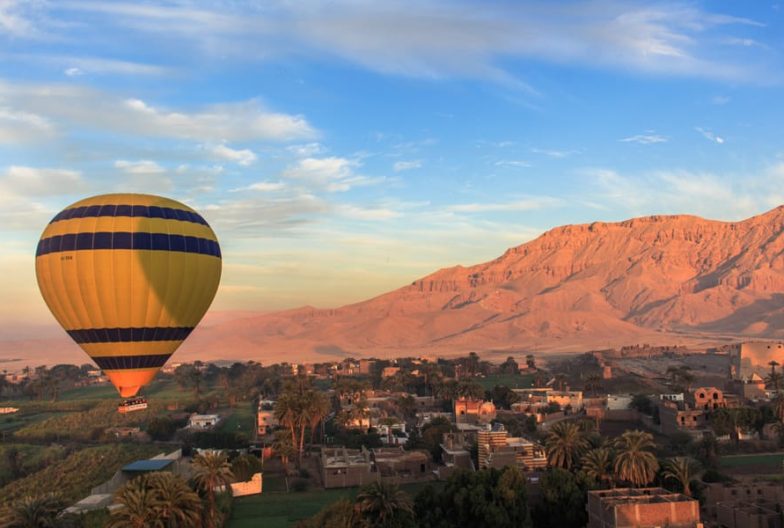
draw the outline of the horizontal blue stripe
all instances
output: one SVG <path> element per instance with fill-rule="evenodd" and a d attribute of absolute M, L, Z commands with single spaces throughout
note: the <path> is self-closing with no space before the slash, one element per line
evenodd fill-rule
<path fill-rule="evenodd" d="M 100 343 L 137 342 L 180 341 L 185 339 L 192 331 L 194 327 L 133 327 L 131 328 L 106 328 L 86 329 L 68 330 L 67 332 L 74 341 L 79 344 Z"/>
<path fill-rule="evenodd" d="M 159 218 L 184 221 L 196 223 L 208 226 L 207 222 L 197 213 L 184 210 L 165 207 L 136 205 L 103 205 L 83 206 L 66 209 L 59 213 L 49 223 L 76 218 L 95 217 L 117 217 L 121 216 L 151 218 Z"/>
<path fill-rule="evenodd" d="M 169 354 L 163 354 L 159 355 L 147 355 L 125 356 L 103 357 L 96 357 L 92 358 L 98 367 L 103 370 L 117 370 L 147 368 L 158 368 L 163 366 L 171 355 Z"/>
<path fill-rule="evenodd" d="M 90 250 L 111 250 L 128 249 L 184 252 L 202 254 L 221 258 L 220 245 L 215 241 L 197 237 L 162 233 L 132 232 L 89 232 L 84 233 L 57 235 L 40 240 L 36 252 L 37 257 L 45 254 L 67 251 Z"/>

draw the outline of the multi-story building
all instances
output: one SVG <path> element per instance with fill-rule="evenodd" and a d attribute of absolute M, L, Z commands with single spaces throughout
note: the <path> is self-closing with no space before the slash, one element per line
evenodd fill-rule
<path fill-rule="evenodd" d="M 730 360 L 730 375 L 732 379 L 741 380 L 747 380 L 751 378 L 752 374 L 756 373 L 761 376 L 765 375 L 770 371 L 769 362 L 774 361 L 784 364 L 784 343 L 772 341 L 749 341 L 728 346 L 727 349 Z"/>
<path fill-rule="evenodd" d="M 269 400 L 261 400 L 258 405 L 257 412 L 257 435 L 261 437 L 265 436 L 271 432 L 273 428 L 278 425 L 278 421 L 275 417 L 274 411 L 275 401 Z"/>
<path fill-rule="evenodd" d="M 323 448 L 321 454 L 322 481 L 325 488 L 333 488 L 362 486 L 379 480 L 380 475 L 376 470 L 371 460 L 370 453 L 364 450 L 357 450 L 342 448 Z"/>
<path fill-rule="evenodd" d="M 682 494 L 670 492 L 662 488 L 617 489 L 588 491 L 587 509 L 589 517 L 587 528 L 702 528 L 698 501 Z"/>
<path fill-rule="evenodd" d="M 729 484 L 719 483 L 707 483 L 704 491 L 705 499 L 704 503 L 705 519 L 727 528 L 782 528 L 782 508 L 784 508 L 784 487 L 780 482 L 760 481 L 744 481 Z"/>
<path fill-rule="evenodd" d="M 489 468 L 502 468 L 509 465 L 515 465 L 524 471 L 528 471 L 545 468 L 547 464 L 547 458 L 544 450 L 541 446 L 521 437 L 510 437 L 502 424 L 487 425 L 485 429 L 478 432 L 478 463 L 480 469 Z"/>
<path fill-rule="evenodd" d="M 686 398 L 687 403 L 693 408 L 696 409 L 713 410 L 727 407 L 723 392 L 719 389 L 715 387 L 699 387 L 689 392 Z"/>

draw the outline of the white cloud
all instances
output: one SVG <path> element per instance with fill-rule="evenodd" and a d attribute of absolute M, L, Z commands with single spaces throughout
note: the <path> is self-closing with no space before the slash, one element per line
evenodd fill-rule
<path fill-rule="evenodd" d="M 138 99 L 121 99 L 108 93 L 83 87 L 64 84 L 16 84 L 0 81 L 0 107 L 13 108 L 15 113 L 34 114 L 63 128 L 74 128 L 79 127 L 118 134 L 127 134 L 161 138 L 182 139 L 218 144 L 229 141 L 248 141 L 261 140 L 284 141 L 312 137 L 317 134 L 304 117 L 268 111 L 256 100 L 215 104 L 195 110 L 175 110 L 159 108 Z"/>
<path fill-rule="evenodd" d="M 5 143 L 12 144 L 38 141 L 52 137 L 55 133 L 55 127 L 51 121 L 45 117 L 32 112 L 15 110 L 7 107 L 0 106 L 0 144 Z"/>
<path fill-rule="evenodd" d="M 761 24 L 742 18 L 710 13 L 691 3 L 674 2 L 663 5 L 599 0 L 566 3 L 487 2 L 479 6 L 469 2 L 428 1 L 388 3 L 344 1 L 325 3 L 276 1 L 262 6 L 243 2 L 227 4 L 221 2 L 183 3 L 163 5 L 95 2 L 71 2 L 66 5 L 69 10 L 88 11 L 111 27 L 150 36 L 165 35 L 168 41 L 195 48 L 202 54 L 223 58 L 233 56 L 261 58 L 300 54 L 333 55 L 379 72 L 429 78 L 464 76 L 499 82 L 535 93 L 526 83 L 498 64 L 509 58 L 542 60 L 557 63 L 569 62 L 656 74 L 745 79 L 754 70 L 748 62 L 715 52 L 717 46 L 749 46 L 750 37 L 715 39 L 715 29 L 742 25 L 755 28 Z"/>
<path fill-rule="evenodd" d="M 657 134 L 650 133 L 646 134 L 640 134 L 627 137 L 618 141 L 624 142 L 628 142 L 641 144 L 645 145 L 650 144 L 664 143 L 668 141 L 668 138 L 664 136 Z"/>
<path fill-rule="evenodd" d="M 86 183 L 79 171 L 50 168 L 39 168 L 23 166 L 10 166 L 0 178 L 0 188 L 5 194 L 23 197 L 31 197 L 54 196 L 77 193 L 86 187 Z"/>
<path fill-rule="evenodd" d="M 212 147 L 211 151 L 216 157 L 234 162 L 242 166 L 248 166 L 257 160 L 257 155 L 248 149 L 243 149 L 239 150 L 230 148 L 224 144 L 221 144 L 216 146 Z"/>
<path fill-rule="evenodd" d="M 293 145 L 287 147 L 287 150 L 293 154 L 298 157 L 313 157 L 317 155 L 322 154 L 327 150 L 324 146 L 319 143 L 315 142 L 305 144 Z"/>
<path fill-rule="evenodd" d="M 500 160 L 493 163 L 497 166 L 509 166 L 519 168 L 527 168 L 531 167 L 531 163 L 527 161 L 523 160 Z"/>
<path fill-rule="evenodd" d="M 257 182 L 250 185 L 241 189 L 236 189 L 239 191 L 244 190 L 248 190 L 264 192 L 271 192 L 283 190 L 287 187 L 285 183 L 280 181 L 275 182 L 265 181 Z"/>
<path fill-rule="evenodd" d="M 348 218 L 352 219 L 368 221 L 376 221 L 387 220 L 401 216 L 399 212 L 393 210 L 388 208 L 368 208 L 345 204 L 341 204 L 336 207 L 337 213 Z"/>
<path fill-rule="evenodd" d="M 16 0 L 0 0 L 0 35 L 5 34 L 15 37 L 31 37 L 36 36 L 37 32 L 32 22 L 28 17 L 27 9 L 35 9 L 35 2 L 24 2 Z"/>
<path fill-rule="evenodd" d="M 120 169 L 129 174 L 162 174 L 166 172 L 164 168 L 154 161 L 150 160 L 129 161 L 125 160 L 117 160 L 114 164 L 115 167 Z"/>
<path fill-rule="evenodd" d="M 354 169 L 360 165 L 358 161 L 340 157 L 328 157 L 324 158 L 305 158 L 300 160 L 294 165 L 286 169 L 283 173 L 284 178 L 302 181 L 315 188 L 325 190 L 329 192 L 344 192 L 349 190 L 353 187 L 376 183 L 381 180 L 371 178 L 355 173 Z"/>
<path fill-rule="evenodd" d="M 695 127 L 696 132 L 697 131 L 704 137 L 710 141 L 719 144 L 723 144 L 725 141 L 725 139 L 709 130 L 699 127 Z"/>
<path fill-rule="evenodd" d="M 64 72 L 65 75 L 69 77 L 75 77 L 83 75 L 84 73 L 80 68 L 74 67 L 68 67 Z"/>
<path fill-rule="evenodd" d="M 531 148 L 531 152 L 553 158 L 560 159 L 567 158 L 579 153 L 581 151 L 575 150 L 561 150 L 553 149 Z"/>
<path fill-rule="evenodd" d="M 417 169 L 422 167 L 422 160 L 412 160 L 410 161 L 399 161 L 393 164 L 393 171 L 398 172 L 410 170 Z"/>
<path fill-rule="evenodd" d="M 547 196 L 535 196 L 506 202 L 484 203 L 470 203 L 453 205 L 446 208 L 448 212 L 463 213 L 505 212 L 528 211 L 561 206 L 563 203 L 561 199 Z"/>

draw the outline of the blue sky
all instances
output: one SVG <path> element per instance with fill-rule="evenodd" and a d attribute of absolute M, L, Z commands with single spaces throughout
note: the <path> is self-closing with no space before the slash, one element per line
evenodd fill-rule
<path fill-rule="evenodd" d="M 0 263 L 0 287 L 19 302 L 1 309 L 3 335 L 18 335 L 21 321 L 51 321 L 37 293 L 33 271 L 34 246 L 44 225 L 59 209 L 87 195 L 116 191 L 143 191 L 177 198 L 199 209 L 216 229 L 225 254 L 225 272 L 216 310 L 269 310 L 305 305 L 334 306 L 380 294 L 441 267 L 486 261 L 554 226 L 651 214 L 687 213 L 725 220 L 742 219 L 784 203 L 782 21 L 784 6 L 774 2 L 362 2 L 117 2 L 0 0 L 0 234 L 4 248 Z"/>

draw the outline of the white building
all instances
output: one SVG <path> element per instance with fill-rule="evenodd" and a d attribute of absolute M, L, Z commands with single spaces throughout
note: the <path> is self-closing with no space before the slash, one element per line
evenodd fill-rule
<path fill-rule="evenodd" d="M 197 414 L 195 413 L 190 416 L 188 423 L 188 428 L 205 430 L 210 429 L 216 426 L 220 420 L 220 416 L 214 414 L 206 415 Z"/>

